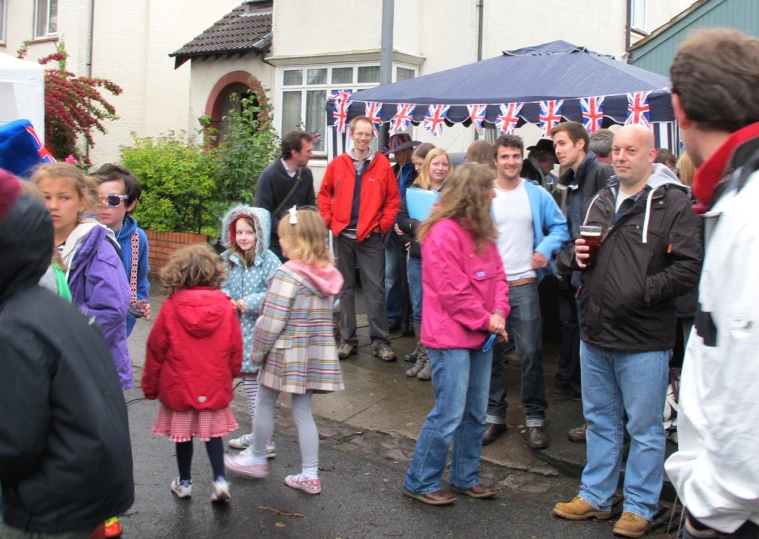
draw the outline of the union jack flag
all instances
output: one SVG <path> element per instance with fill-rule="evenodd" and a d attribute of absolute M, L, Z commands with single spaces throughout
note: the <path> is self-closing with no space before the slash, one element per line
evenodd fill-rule
<path fill-rule="evenodd" d="M 322 137 L 323 136 L 321 131 L 319 130 L 317 130 L 311 133 L 311 134 L 313 138 L 313 143 L 317 143 Z"/>
<path fill-rule="evenodd" d="M 57 162 L 53 156 L 47 149 L 41 141 L 35 131 L 31 126 L 26 126 L 25 129 L 30 134 L 33 139 L 35 143 L 36 149 L 40 158 L 43 162 L 50 163 Z"/>
<path fill-rule="evenodd" d="M 496 127 L 505 134 L 512 134 L 519 121 L 519 114 L 524 104 L 520 102 L 513 102 L 515 103 L 503 104 L 500 105 L 500 112 L 497 118 Z"/>
<path fill-rule="evenodd" d="M 562 120 L 561 112 L 563 100 L 540 101 L 540 111 L 539 119 L 543 137 L 548 137 L 552 128 Z"/>
<path fill-rule="evenodd" d="M 333 114 L 334 122 L 334 126 L 337 131 L 341 133 L 345 133 L 348 114 L 348 109 L 350 102 L 351 90 L 339 90 L 332 93 L 331 95 L 334 99 L 334 109 Z"/>
<path fill-rule="evenodd" d="M 604 97 L 588 97 L 579 100 L 582 111 L 583 121 L 585 129 L 590 133 L 592 133 L 602 128 L 603 113 Z"/>
<path fill-rule="evenodd" d="M 648 103 L 648 96 L 650 92 L 627 93 L 628 105 L 627 109 L 628 111 L 625 125 L 637 124 L 650 125 L 650 107 Z"/>
<path fill-rule="evenodd" d="M 381 116 L 382 104 L 377 102 L 367 102 L 365 109 L 365 115 L 372 121 L 374 128 L 374 133 L 376 137 L 379 137 L 379 131 L 381 124 Z"/>
<path fill-rule="evenodd" d="M 424 129 L 431 132 L 433 136 L 437 137 L 441 136 L 447 113 L 450 107 L 449 105 L 430 105 L 424 119 L 424 123 L 423 125 Z"/>
<path fill-rule="evenodd" d="M 397 111 L 390 124 L 390 131 L 406 131 L 408 128 L 411 121 L 412 121 L 416 105 L 400 103 L 397 106 Z"/>
<path fill-rule="evenodd" d="M 473 124 L 476 128 L 479 133 L 483 133 L 483 129 L 482 124 L 485 119 L 487 105 L 479 104 L 475 105 L 467 105 L 469 113 L 469 117 Z"/>

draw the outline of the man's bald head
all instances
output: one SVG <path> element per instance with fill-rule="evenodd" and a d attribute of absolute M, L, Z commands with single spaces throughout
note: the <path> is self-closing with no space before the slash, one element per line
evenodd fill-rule
<path fill-rule="evenodd" d="M 612 162 L 615 172 L 623 187 L 627 189 L 640 189 L 645 185 L 653 170 L 653 164 L 656 157 L 655 143 L 653 133 L 648 127 L 641 125 L 629 125 L 623 127 L 615 134 L 612 151 Z"/>

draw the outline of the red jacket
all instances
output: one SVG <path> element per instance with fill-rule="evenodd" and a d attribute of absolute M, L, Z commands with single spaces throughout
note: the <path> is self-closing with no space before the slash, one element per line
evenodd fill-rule
<path fill-rule="evenodd" d="M 377 153 L 363 174 L 357 231 L 357 241 L 362 241 L 377 227 L 384 235 L 392 230 L 400 204 L 398 181 L 387 158 L 383 155 Z M 356 171 L 352 157 L 346 152 L 331 161 L 327 168 L 318 196 L 318 203 L 320 214 L 336 237 L 350 224 L 356 175 Z"/>
<path fill-rule="evenodd" d="M 199 288 L 178 290 L 164 302 L 148 338 L 145 364 L 142 377 L 142 388 L 146 398 L 152 400 L 158 398 L 162 404 L 175 411 L 206 410 L 220 410 L 228 406 L 233 399 L 233 379 L 240 375 L 242 360 L 242 334 L 236 311 L 227 296 L 219 289 Z"/>

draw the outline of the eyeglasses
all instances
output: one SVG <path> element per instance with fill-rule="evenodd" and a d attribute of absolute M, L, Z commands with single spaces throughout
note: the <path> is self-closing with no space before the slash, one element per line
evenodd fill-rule
<path fill-rule="evenodd" d="M 129 195 L 122 195 L 110 194 L 108 195 L 100 195 L 100 200 L 105 203 L 112 208 L 116 208 L 120 205 L 122 200 L 127 200 Z"/>

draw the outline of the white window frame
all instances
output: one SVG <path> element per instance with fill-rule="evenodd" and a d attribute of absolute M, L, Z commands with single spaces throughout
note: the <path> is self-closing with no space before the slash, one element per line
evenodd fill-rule
<path fill-rule="evenodd" d="M 8 0 L 0 0 L 0 45 L 6 45 L 7 21 L 7 6 Z"/>
<path fill-rule="evenodd" d="M 631 5 L 631 25 L 632 29 L 644 34 L 647 34 L 647 0 L 632 0 Z"/>
<path fill-rule="evenodd" d="M 56 31 L 50 31 L 50 24 L 53 4 L 53 0 L 46 0 L 47 6 L 47 12 L 45 15 L 46 19 L 45 26 L 45 32 L 42 34 L 38 34 L 40 11 L 40 2 L 43 0 L 34 0 L 34 27 L 33 31 L 35 39 L 43 39 L 58 36 L 58 30 L 57 26 L 58 18 L 58 10 L 59 6 L 57 1 L 56 4 L 56 10 L 55 14 L 56 24 Z"/>
<path fill-rule="evenodd" d="M 325 91 L 328 99 L 332 91 L 349 89 L 354 92 L 379 86 L 379 82 L 365 83 L 358 83 L 358 72 L 360 67 L 379 67 L 378 62 L 363 62 L 361 63 L 342 63 L 282 66 L 277 68 L 276 80 L 278 88 L 275 107 L 276 113 L 276 123 L 280 135 L 284 135 L 283 123 L 284 107 L 284 92 L 301 92 L 301 120 L 305 126 L 307 108 L 306 91 Z M 353 79 L 352 83 L 332 84 L 332 71 L 339 68 L 353 68 Z M 307 85 L 307 73 L 308 69 L 327 69 L 327 84 Z M 302 69 L 304 82 L 300 85 L 284 85 L 284 72 Z M 324 124 L 320 129 L 322 133 L 324 142 L 324 151 L 314 151 L 314 157 L 327 158 L 327 148 L 326 139 L 327 129 L 326 119 Z M 418 77 L 418 67 L 409 64 L 393 63 L 393 82 L 396 81 L 398 67 L 414 70 L 414 77 Z"/>

